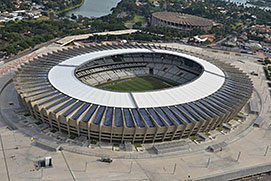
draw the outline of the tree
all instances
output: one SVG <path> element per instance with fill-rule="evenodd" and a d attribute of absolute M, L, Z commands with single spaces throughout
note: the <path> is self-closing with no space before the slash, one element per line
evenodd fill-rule
<path fill-rule="evenodd" d="M 52 22 L 54 19 L 54 14 L 55 13 L 51 12 L 49 14 L 49 18 Z"/>
<path fill-rule="evenodd" d="M 76 15 L 75 15 L 72 13 L 71 19 L 76 20 L 77 19 Z"/>
<path fill-rule="evenodd" d="M 9 45 L 4 49 L 8 55 L 15 53 L 15 49 L 13 45 Z"/>

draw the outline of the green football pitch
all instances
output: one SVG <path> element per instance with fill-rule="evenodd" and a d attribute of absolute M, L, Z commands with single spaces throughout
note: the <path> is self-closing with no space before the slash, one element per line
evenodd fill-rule
<path fill-rule="evenodd" d="M 175 85 L 164 80 L 151 76 L 143 76 L 139 77 L 136 77 L 125 79 L 118 80 L 114 81 L 110 81 L 106 83 L 96 86 L 103 89 L 104 89 L 116 91 L 145 91 L 161 89 L 170 87 L 175 86 Z"/>

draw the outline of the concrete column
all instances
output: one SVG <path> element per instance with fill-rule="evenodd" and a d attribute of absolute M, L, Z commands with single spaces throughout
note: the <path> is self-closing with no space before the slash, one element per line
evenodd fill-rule
<path fill-rule="evenodd" d="M 70 136 L 70 132 L 69 119 L 66 119 L 66 124 L 67 128 L 68 136 Z"/>

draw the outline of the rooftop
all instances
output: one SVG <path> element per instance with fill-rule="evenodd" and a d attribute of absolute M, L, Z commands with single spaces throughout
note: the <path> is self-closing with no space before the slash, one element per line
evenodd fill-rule
<path fill-rule="evenodd" d="M 222 70 L 216 66 L 202 59 L 181 53 L 166 50 L 150 49 L 143 49 L 125 49 L 107 50 L 83 54 L 66 60 L 55 66 L 49 71 L 48 78 L 50 82 L 57 90 L 69 96 L 80 100 L 86 102 L 100 105 L 118 107 L 135 108 L 138 106 L 139 108 L 158 107 L 168 106 L 195 101 L 206 97 L 212 94 L 221 88 L 225 80 L 225 76 Z M 83 83 L 74 76 L 74 72 L 77 67 L 85 63 L 102 57 L 127 53 L 134 53 L 136 52 L 146 53 L 150 52 L 171 54 L 192 60 L 202 65 L 205 70 L 199 78 L 188 84 L 167 89 L 144 92 L 117 92 L 105 90 L 90 86 Z"/>
<path fill-rule="evenodd" d="M 154 17 L 162 20 L 171 22 L 181 24 L 196 26 L 212 26 L 213 24 L 213 22 L 211 20 L 204 18 L 192 15 L 179 13 L 175 12 L 170 12 L 164 11 L 162 12 L 156 12 L 151 15 L 154 16 Z"/>

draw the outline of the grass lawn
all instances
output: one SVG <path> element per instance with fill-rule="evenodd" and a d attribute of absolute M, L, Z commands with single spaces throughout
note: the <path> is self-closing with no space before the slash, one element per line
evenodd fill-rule
<path fill-rule="evenodd" d="M 161 3 L 161 0 L 148 0 L 149 3 L 151 3 L 155 1 L 157 1 Z"/>
<path fill-rule="evenodd" d="M 167 88 L 173 86 L 173 85 L 169 83 L 155 77 L 149 76 L 143 76 L 141 77 L 135 77 L 128 79 L 124 79 L 115 81 L 111 81 L 105 84 L 100 84 L 102 85 L 96 86 L 105 89 L 117 91 L 144 91 L 160 89 Z"/>
<path fill-rule="evenodd" d="M 133 19 L 130 21 L 127 22 L 130 23 L 136 23 L 137 22 L 146 23 L 146 21 L 145 17 L 139 15 L 135 15 Z"/>
<path fill-rule="evenodd" d="M 50 19 L 49 18 L 48 16 L 42 16 L 40 17 L 35 19 L 27 20 L 28 21 L 34 23 L 42 21 L 46 21 Z"/>

